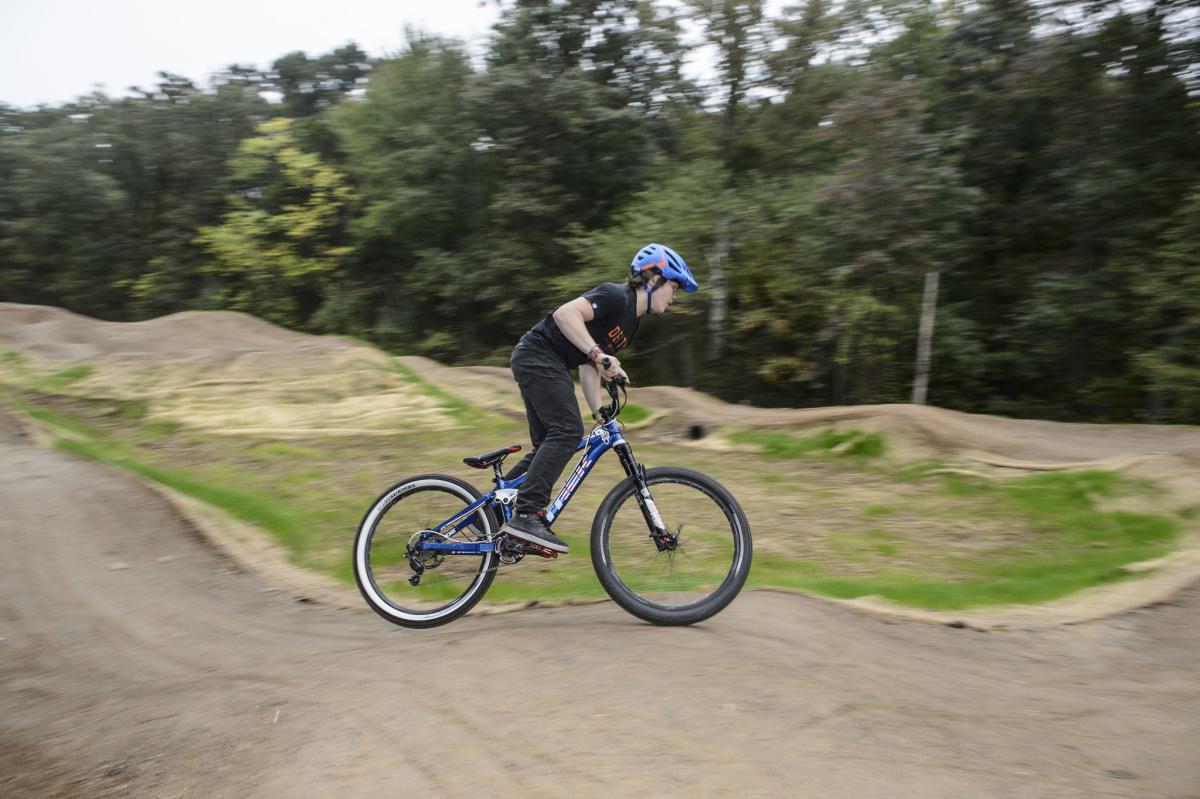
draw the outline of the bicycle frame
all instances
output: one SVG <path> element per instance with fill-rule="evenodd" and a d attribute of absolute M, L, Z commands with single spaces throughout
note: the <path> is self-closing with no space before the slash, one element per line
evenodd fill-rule
<path fill-rule="evenodd" d="M 496 488 L 473 502 L 465 509 L 422 534 L 419 549 L 447 554 L 479 554 L 496 551 L 494 542 L 461 542 L 448 540 L 470 524 L 470 520 L 479 509 L 490 503 L 499 507 L 506 523 L 511 518 L 516 491 L 526 478 L 523 474 L 508 482 L 501 477 L 499 465 L 494 465 Z M 562 512 L 601 456 L 610 449 L 616 449 L 627 474 L 633 476 L 640 474 L 630 446 L 614 420 L 599 425 L 581 440 L 575 451 L 586 450 L 546 511 L 546 524 L 551 525 Z M 652 523 L 661 530 L 661 521 L 656 518 Z M 434 538 L 436 533 L 439 541 L 435 542 L 428 540 Z M 643 504 L 643 497 L 639 494 L 639 504 Z M 449 526 L 452 532 L 442 533 Z M 644 484 L 638 487 L 644 490 Z"/>

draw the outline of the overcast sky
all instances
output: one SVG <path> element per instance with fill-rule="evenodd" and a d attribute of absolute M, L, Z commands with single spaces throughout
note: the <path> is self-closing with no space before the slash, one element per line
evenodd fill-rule
<path fill-rule="evenodd" d="M 122 95 L 129 86 L 153 87 L 157 71 L 171 71 L 206 86 L 209 74 L 232 63 L 249 64 L 264 68 L 287 51 L 300 50 L 317 56 L 352 40 L 374 57 L 396 52 L 403 46 L 405 25 L 464 39 L 479 53 L 498 14 L 495 4 L 469 0 L 206 0 L 197 3 L 164 0 L 0 0 L 0 101 L 20 107 L 64 103 L 90 91 L 99 83 L 109 95 Z"/>
<path fill-rule="evenodd" d="M 298 49 L 319 56 L 352 40 L 373 57 L 396 53 L 403 47 L 406 26 L 461 39 L 479 56 L 483 53 L 492 24 L 499 18 L 497 3 L 481 0 L 141 0 L 0 0 L 0 102 L 29 109 L 39 104 L 59 105 L 91 92 L 98 85 L 110 96 L 126 95 L 130 86 L 153 88 L 160 70 L 183 75 L 206 87 L 210 74 L 233 63 L 265 68 L 282 55 Z M 693 48 L 685 72 L 700 80 L 712 74 L 714 54 L 710 48 Z M 778 14 L 789 0 L 766 0 L 768 14 Z"/>

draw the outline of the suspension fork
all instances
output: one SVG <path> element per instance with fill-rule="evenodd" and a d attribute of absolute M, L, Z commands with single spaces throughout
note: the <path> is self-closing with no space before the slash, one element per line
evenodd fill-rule
<path fill-rule="evenodd" d="M 613 445 L 623 468 L 628 476 L 633 480 L 635 487 L 635 498 L 650 531 L 649 537 L 653 539 L 659 551 L 674 550 L 678 539 L 668 531 L 651 495 L 645 477 L 645 467 L 638 463 L 634 457 L 630 444 L 626 440 Z"/>

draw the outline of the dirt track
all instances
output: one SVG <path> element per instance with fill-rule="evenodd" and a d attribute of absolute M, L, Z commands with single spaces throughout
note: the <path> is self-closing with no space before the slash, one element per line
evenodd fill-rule
<path fill-rule="evenodd" d="M 30 445 L 0 419 L 0 797 L 120 797 L 609 796 L 1200 797 L 1200 588 L 1183 592 L 1176 603 L 1090 624 L 1035 632 L 984 633 L 929 625 L 893 623 L 814 600 L 775 594 L 746 594 L 720 616 L 694 629 L 661 629 L 641 624 L 610 604 L 475 617 L 426 633 L 391 628 L 371 614 L 302 604 L 238 571 L 201 543 L 164 500 L 122 473 Z"/>

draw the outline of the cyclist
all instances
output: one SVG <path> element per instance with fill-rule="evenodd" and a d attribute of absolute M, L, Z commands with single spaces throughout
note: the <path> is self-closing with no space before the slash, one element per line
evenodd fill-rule
<path fill-rule="evenodd" d="M 673 302 L 679 289 L 692 293 L 699 287 L 686 263 L 674 250 L 654 242 L 640 249 L 630 265 L 631 273 L 625 284 L 605 283 L 558 307 L 522 336 L 511 356 L 511 367 L 525 404 L 533 449 L 506 474 L 505 480 L 527 475 L 518 494 L 514 516 L 502 530 L 511 536 L 557 552 L 568 552 L 568 545 L 551 531 L 544 520 L 552 488 L 583 436 L 583 425 L 569 369 L 578 367 L 583 393 L 596 419 L 601 403 L 601 379 L 628 378 L 615 353 L 627 347 L 637 333 L 640 317 L 648 313 L 664 313 Z"/>

